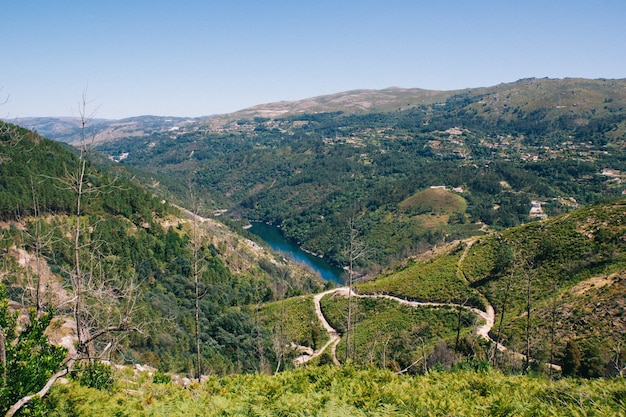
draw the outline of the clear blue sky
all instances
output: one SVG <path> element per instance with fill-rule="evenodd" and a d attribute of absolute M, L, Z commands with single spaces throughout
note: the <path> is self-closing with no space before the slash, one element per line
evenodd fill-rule
<path fill-rule="evenodd" d="M 377 89 L 393 86 L 446 90 L 493 85 L 528 77 L 626 78 L 626 0 L 526 0 L 522 1 L 440 0 L 218 0 L 124 0 L 45 0 L 0 0 L 0 89 L 0 102 L 10 99 L 0 106 L 0 118 L 36 116 L 75 116 L 84 90 L 98 118 L 120 118 L 141 115 L 198 116 L 230 112 L 258 104 L 283 100 L 294 100 L 359 88 Z"/>

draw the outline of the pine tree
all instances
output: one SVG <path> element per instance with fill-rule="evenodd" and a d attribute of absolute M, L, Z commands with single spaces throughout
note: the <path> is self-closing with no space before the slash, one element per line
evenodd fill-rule
<path fill-rule="evenodd" d="M 574 376 L 578 375 L 581 364 L 582 357 L 581 352 L 577 344 L 574 340 L 570 339 L 567 343 L 564 352 L 562 363 L 562 372 L 564 376 Z"/>

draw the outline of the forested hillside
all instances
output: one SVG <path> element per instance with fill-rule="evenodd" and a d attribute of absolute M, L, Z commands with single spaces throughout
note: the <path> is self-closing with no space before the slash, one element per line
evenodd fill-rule
<path fill-rule="evenodd" d="M 531 79 L 491 87 L 438 94 L 383 92 L 393 98 L 382 103 L 373 91 L 371 101 L 380 104 L 342 111 L 339 102 L 368 103 L 367 91 L 316 100 L 318 108 L 297 102 L 271 118 L 271 104 L 220 118 L 212 118 L 187 129 L 104 143 L 97 148 L 123 164 L 138 167 L 163 178 L 180 199 L 184 199 L 184 186 L 176 191 L 172 184 L 192 182 L 203 194 L 204 210 L 228 210 L 227 217 L 261 220 L 280 225 L 286 236 L 311 251 L 325 256 L 342 266 L 346 265 L 345 248 L 349 218 L 355 219 L 359 232 L 371 250 L 362 265 L 387 265 L 409 254 L 419 253 L 434 244 L 479 234 L 483 224 L 496 230 L 530 222 L 531 201 L 538 200 L 545 214 L 554 215 L 591 203 L 617 197 L 624 191 L 623 180 L 626 133 L 626 85 L 623 80 Z M 434 185 L 458 196 L 444 199 L 436 207 L 417 204 L 420 195 Z"/>
<path fill-rule="evenodd" d="M 423 382 L 441 384 L 442 389 L 468 393 L 487 415 L 522 414 L 530 407 L 536 415 L 549 415 L 565 406 L 574 415 L 603 407 L 608 414 L 623 409 L 623 378 L 602 385 L 530 377 L 520 380 L 497 372 L 605 379 L 624 374 L 626 227 L 623 175 L 626 169 L 626 96 L 622 80 L 529 80 L 487 88 L 445 93 L 386 91 L 373 94 L 363 91 L 275 107 L 276 116 L 261 108 L 165 130 L 158 119 L 149 134 L 86 146 L 87 128 L 81 128 L 77 148 L 70 148 L 8 123 L 0 123 L 0 336 L 2 381 L 0 407 L 3 412 L 22 398 L 28 398 L 22 415 L 88 415 L 94 407 L 129 415 L 153 407 L 157 415 L 183 399 L 191 413 L 310 413 L 315 408 L 333 412 L 394 414 L 416 409 L 406 394 L 443 413 L 469 413 L 464 397 L 437 397 L 437 404 L 427 402 Z M 278 224 L 286 237 L 346 268 L 346 287 L 339 289 L 266 249 L 243 228 L 250 219 Z M 56 384 L 45 401 L 27 397 L 62 375 L 70 378 L 68 386 Z M 128 368 L 116 369 L 104 363 L 152 365 L 147 374 Z M 183 394 L 173 384 L 187 385 L 194 401 Z M 221 378 L 206 375 L 277 374 Z M 191 211 L 167 204 L 166 195 Z M 96 149 L 114 161 L 104 165 Z M 502 383 L 516 388 L 505 392 L 495 388 Z M 397 386 L 399 397 L 386 390 Z M 306 364 L 308 371 L 291 370 Z"/>
<path fill-rule="evenodd" d="M 412 300 L 432 301 L 477 307 L 483 311 L 490 304 L 495 310 L 495 323 L 490 332 L 491 337 L 513 351 L 529 355 L 537 365 L 548 363 L 567 365 L 569 349 L 574 346 L 582 353 L 576 370 L 567 372 L 588 377 L 607 376 L 622 372 L 625 366 L 622 348 L 626 342 L 626 322 L 623 316 L 626 297 L 626 201 L 622 199 L 615 202 L 587 207 L 547 220 L 509 229 L 476 239 L 471 239 L 451 247 L 448 252 L 425 261 L 412 261 L 400 270 L 381 275 L 377 279 L 355 285 L 361 294 L 387 294 Z M 466 342 L 461 349 L 465 355 L 488 357 L 495 363 L 497 359 Z"/>
<path fill-rule="evenodd" d="M 0 316 L 3 378 L 1 404 L 3 410 L 54 374 L 63 364 L 106 359 L 119 363 L 140 363 L 153 366 L 161 370 L 188 374 L 250 372 L 265 370 L 277 366 L 271 333 L 261 325 L 253 306 L 283 297 L 320 290 L 323 284 L 318 277 L 269 253 L 258 244 L 234 233 L 225 226 L 210 220 L 186 215 L 129 181 L 100 171 L 91 165 L 87 147 L 74 152 L 24 129 L 3 122 L 0 126 Z M 34 353 L 39 350 L 31 343 L 40 343 L 42 349 L 49 349 L 43 331 L 58 347 L 50 354 L 48 363 Z M 32 357 L 36 362 L 23 362 L 22 355 Z"/>

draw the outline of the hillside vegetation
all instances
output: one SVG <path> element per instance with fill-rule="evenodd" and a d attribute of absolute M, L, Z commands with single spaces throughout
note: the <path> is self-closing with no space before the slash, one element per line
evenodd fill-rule
<path fill-rule="evenodd" d="M 199 323 L 202 368 L 211 373 L 249 372 L 276 365 L 277 359 L 272 346 L 272 332 L 264 328 L 255 314 L 254 306 L 283 297 L 321 290 L 323 283 L 319 277 L 270 253 L 258 244 L 236 234 L 223 225 L 207 218 L 194 221 L 134 183 L 99 171 L 87 161 L 54 142 L 12 125 L 1 124 L 0 169 L 0 278 L 13 307 L 26 316 L 30 307 L 38 314 L 52 313 L 58 333 L 54 339 L 77 338 L 77 330 L 71 325 L 78 307 L 72 307 L 79 293 L 86 313 L 80 319 L 98 326 L 93 329 L 115 327 L 112 322 L 132 311 L 133 315 L 123 319 L 124 328 L 137 330 L 103 338 L 97 346 L 106 347 L 106 358 L 122 362 L 149 364 L 164 371 L 192 373 L 196 363 L 194 340 L 194 280 L 198 277 Z M 84 160 L 86 168 L 79 217 L 77 214 L 76 173 Z M 133 298 L 124 298 L 132 292 Z"/>
<path fill-rule="evenodd" d="M 4 413 L 21 399 L 27 398 L 19 415 L 380 415 L 624 415 L 626 323 L 626 205 L 622 173 L 626 171 L 626 83 L 622 80 L 528 80 L 486 88 L 449 92 L 410 90 L 356 91 L 294 103 L 280 103 L 204 120 L 171 120 L 169 129 L 159 118 L 136 119 L 115 127 L 103 120 L 90 132 L 81 126 L 78 148 L 68 147 L 0 121 L 0 411 Z M 277 224 L 289 239 L 347 269 L 348 288 L 337 288 L 267 250 L 243 229 L 250 219 Z M 85 142 L 85 135 L 127 130 L 125 137 L 98 143 L 97 149 L 113 159 L 105 164 Z M 549 217 L 544 221 L 529 216 L 531 203 Z M 157 195 L 170 197 L 195 213 L 172 205 Z M 144 122 L 152 125 L 149 133 L 135 134 Z M 45 398 L 27 397 L 43 388 Z"/>
<path fill-rule="evenodd" d="M 191 182 L 203 194 L 202 210 L 225 210 L 229 218 L 261 220 L 280 225 L 286 237 L 342 266 L 348 264 L 344 252 L 350 218 L 355 218 L 362 238 L 370 248 L 368 260 L 361 260 L 361 267 L 389 264 L 438 244 L 480 234 L 485 225 L 497 230 L 528 222 L 532 199 L 540 202 L 546 215 L 556 215 L 582 205 L 617 197 L 624 191 L 622 173 L 626 171 L 624 150 L 626 141 L 626 85 L 624 80 L 529 79 L 492 87 L 442 93 L 406 90 L 360 91 L 312 99 L 308 103 L 280 103 L 194 123 L 183 129 L 102 143 L 98 148 L 122 164 L 145 169 L 164 182 L 181 201 L 187 200 L 185 188 L 171 185 Z M 436 206 L 419 204 L 419 196 L 434 186 L 445 186 L 459 197 L 453 199 L 446 193 Z M 347 103 L 365 103 L 357 109 Z M 426 200 L 435 201 L 430 194 Z"/>
<path fill-rule="evenodd" d="M 351 340 L 346 339 L 347 329 L 346 320 L 349 300 L 345 298 L 327 297 L 322 300 L 322 310 L 332 327 L 338 330 L 343 336 L 337 347 L 337 357 L 342 364 L 347 362 L 384 368 L 400 372 L 422 373 L 428 367 L 445 361 L 435 359 L 435 346 L 443 340 L 452 340 L 458 330 L 463 336 L 470 335 L 477 317 L 463 310 L 460 315 L 453 307 L 432 308 L 428 307 L 418 308 L 402 305 L 395 301 L 382 299 L 358 298 L 353 306 L 354 325 L 351 331 Z M 427 363 L 425 353 L 431 354 L 431 361 Z M 445 366 L 452 365 L 446 362 Z M 350 342 L 350 347 L 345 346 Z"/>
<path fill-rule="evenodd" d="M 448 251 L 431 259 L 410 262 L 399 270 L 383 274 L 374 280 L 354 286 L 362 294 L 388 294 L 409 300 L 447 302 L 476 306 L 483 310 L 488 303 L 496 309 L 496 324 L 491 331 L 491 336 L 516 352 L 530 352 L 531 357 L 551 363 L 565 361 L 567 342 L 576 343 L 582 352 L 582 365 L 577 371 L 586 376 L 610 375 L 623 371 L 624 363 L 622 348 L 626 342 L 626 320 L 624 315 L 626 288 L 626 199 L 610 203 L 590 206 L 544 221 L 509 229 L 450 247 Z"/>
<path fill-rule="evenodd" d="M 459 371 L 452 373 L 433 373 L 421 376 L 396 375 L 390 371 L 371 368 L 360 369 L 352 366 L 336 367 L 327 366 L 290 371 L 273 376 L 261 374 L 224 377 L 210 377 L 204 383 L 185 388 L 172 384 L 154 384 L 147 374 L 122 376 L 107 392 L 86 388 L 75 382 L 56 387 L 48 403 L 47 416 L 107 416 L 111 415 L 140 416 L 187 416 L 191 415 L 214 416 L 269 415 L 368 416 L 441 416 L 445 415 L 482 416 L 575 416 L 586 415 L 618 417 L 626 415 L 625 406 L 626 383 L 624 379 L 605 380 L 549 379 L 524 376 L 506 376 L 498 372 Z"/>
<path fill-rule="evenodd" d="M 563 374 L 590 377 L 607 377 L 623 374 L 625 369 L 623 347 L 626 342 L 626 323 L 624 319 L 626 255 L 624 251 L 626 231 L 626 201 L 622 200 L 586 207 L 546 220 L 451 244 L 426 257 L 412 259 L 371 279 L 354 284 L 356 295 L 350 300 L 346 291 L 330 293 L 321 299 L 321 311 L 328 323 L 341 337 L 336 349 L 336 358 L 342 363 L 349 362 L 417 373 L 439 366 L 445 369 L 465 360 L 480 361 L 502 369 L 551 373 L 563 368 Z M 265 323 L 281 333 L 284 341 L 316 350 L 326 341 L 326 333 L 314 319 L 313 299 L 298 298 L 267 305 Z M 329 347 L 316 363 L 330 362 L 335 354 Z M 487 331 L 477 332 L 491 313 L 488 341 L 482 337 Z M 572 345 L 580 352 L 574 368 L 570 367 Z M 496 352 L 494 340 L 503 346 L 504 353 Z M 282 321 L 289 330 L 281 329 Z"/>

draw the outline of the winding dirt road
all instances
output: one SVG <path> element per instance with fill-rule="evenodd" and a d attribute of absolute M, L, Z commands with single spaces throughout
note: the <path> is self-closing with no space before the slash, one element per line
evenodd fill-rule
<path fill-rule="evenodd" d="M 353 297 L 368 298 L 386 298 L 411 307 L 460 307 L 470 311 L 479 316 L 485 322 L 476 329 L 476 333 L 480 336 L 496 344 L 496 342 L 489 337 L 489 332 L 493 326 L 495 321 L 495 315 L 493 307 L 490 304 L 485 311 L 472 307 L 451 303 L 421 302 L 411 301 L 388 295 L 379 294 L 369 295 L 359 295 L 353 292 Z M 349 287 L 340 287 L 323 292 L 316 295 L 313 300 L 317 317 L 329 335 L 329 340 L 325 345 L 311 354 L 305 354 L 300 356 L 294 360 L 294 365 L 302 365 L 320 355 L 330 346 L 331 348 L 331 355 L 335 364 L 340 365 L 336 355 L 336 347 L 340 340 L 340 336 L 336 330 L 332 328 L 322 313 L 320 301 L 325 295 L 336 294 L 343 297 L 347 297 L 349 293 Z M 498 349 L 503 351 L 507 348 L 497 342 Z"/>
<path fill-rule="evenodd" d="M 324 327 L 329 335 L 329 340 L 319 349 L 311 354 L 305 354 L 300 356 L 293 361 L 296 366 L 301 365 L 319 356 L 331 345 L 331 354 L 333 361 L 336 365 L 340 365 L 336 355 L 336 347 L 341 338 L 336 330 L 332 328 L 322 313 L 320 301 L 326 295 L 336 293 L 341 291 L 345 291 L 347 297 L 347 287 L 332 289 L 318 294 L 313 298 L 316 314 L 323 327 Z"/>
<path fill-rule="evenodd" d="M 461 308 L 470 311 L 480 317 L 482 324 L 475 329 L 477 335 L 494 344 L 498 351 L 509 351 L 514 355 L 520 359 L 526 359 L 525 355 L 518 352 L 511 351 L 497 341 L 491 338 L 489 334 L 495 323 L 495 313 L 492 305 L 487 304 L 485 311 L 473 307 L 452 303 L 423 302 L 411 301 L 385 294 L 365 294 L 361 295 L 357 294 L 353 291 L 351 296 L 363 298 L 384 298 L 395 301 L 401 304 L 417 308 L 422 307 L 446 307 Z M 311 354 L 304 354 L 293 360 L 296 366 L 304 364 L 325 352 L 327 348 L 331 347 L 331 356 L 335 365 L 341 365 L 336 355 L 336 348 L 341 338 L 336 330 L 332 328 L 322 313 L 320 301 L 325 295 L 336 294 L 343 297 L 348 297 L 349 293 L 349 287 L 340 287 L 323 292 L 316 295 L 313 300 L 317 317 L 329 335 L 329 339 L 327 343 L 319 349 Z M 462 264 L 469 250 L 476 239 L 469 239 L 462 255 L 459 260 L 456 274 L 459 279 L 466 279 L 461 269 Z M 560 366 L 552 364 L 545 364 L 555 369 L 560 369 Z"/>

